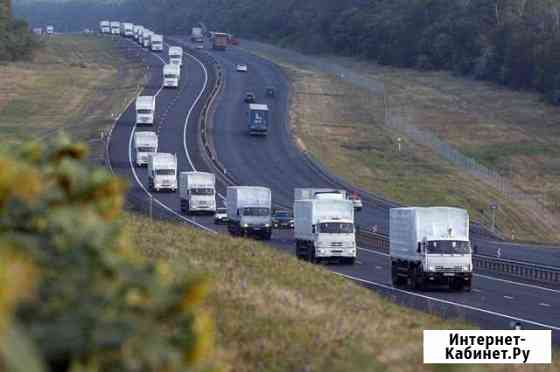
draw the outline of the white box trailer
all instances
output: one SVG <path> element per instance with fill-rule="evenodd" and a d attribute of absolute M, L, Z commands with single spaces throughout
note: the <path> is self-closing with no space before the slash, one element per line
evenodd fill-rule
<path fill-rule="evenodd" d="M 341 260 L 353 264 L 357 255 L 354 220 L 354 208 L 351 201 L 343 199 L 310 199 L 306 200 L 295 200 L 294 205 L 294 236 L 296 240 L 296 256 L 314 262 L 333 259 Z"/>
<path fill-rule="evenodd" d="M 180 172 L 179 186 L 181 211 L 190 213 L 199 212 L 215 213 L 216 207 L 215 174 L 204 172 Z"/>
<path fill-rule="evenodd" d="M 406 284 L 416 289 L 423 289 L 430 283 L 448 284 L 452 289 L 461 290 L 470 290 L 472 279 L 472 257 L 469 236 L 469 218 L 468 213 L 465 209 L 446 207 L 411 207 L 407 208 L 390 208 L 390 227 L 389 234 L 393 285 L 398 286 Z"/>
<path fill-rule="evenodd" d="M 162 190 L 166 190 L 174 192 L 177 190 L 177 159 L 175 155 L 167 153 L 153 153 L 148 156 L 148 169 L 149 187 L 150 189 L 158 192 Z"/>
<path fill-rule="evenodd" d="M 272 231 L 271 210 L 271 190 L 265 187 L 249 186 L 231 186 L 227 188 L 227 196 L 226 200 L 228 217 L 228 230 L 232 235 L 237 236 L 255 235 L 265 240 L 270 240 Z"/>
<path fill-rule="evenodd" d="M 177 88 L 179 87 L 180 75 L 181 71 L 179 66 L 175 65 L 167 64 L 163 66 L 163 85 L 165 88 L 169 87 L 173 88 Z"/>
<path fill-rule="evenodd" d="M 103 34 L 110 34 L 111 32 L 111 30 L 110 21 L 106 20 L 104 20 L 100 22 L 100 32 Z"/>
<path fill-rule="evenodd" d="M 119 35 L 121 30 L 121 25 L 119 21 L 111 21 L 110 24 L 111 30 L 111 34 L 115 35 Z"/>
<path fill-rule="evenodd" d="M 169 59 L 169 63 L 172 65 L 176 65 L 180 67 L 182 66 L 183 62 L 183 48 L 178 46 L 170 46 L 168 52 Z"/>
<path fill-rule="evenodd" d="M 155 96 L 140 96 L 137 97 L 135 106 L 136 110 L 136 124 L 154 125 L 155 101 Z"/>
<path fill-rule="evenodd" d="M 158 148 L 158 137 L 156 133 L 152 131 L 137 131 L 134 135 L 134 141 L 135 159 L 137 166 L 147 165 L 148 161 L 149 155 L 157 152 Z"/>
<path fill-rule="evenodd" d="M 343 200 L 347 199 L 347 194 L 345 190 L 336 189 L 332 188 L 294 188 L 294 200 L 299 200 L 322 199 L 332 199 Z"/>
<path fill-rule="evenodd" d="M 150 47 L 152 51 L 157 52 L 161 52 L 163 49 L 163 35 L 159 34 L 152 33 L 150 36 Z"/>
<path fill-rule="evenodd" d="M 133 35 L 133 24 L 128 22 L 123 22 L 125 23 L 121 23 L 121 35 L 127 37 L 132 37 Z"/>

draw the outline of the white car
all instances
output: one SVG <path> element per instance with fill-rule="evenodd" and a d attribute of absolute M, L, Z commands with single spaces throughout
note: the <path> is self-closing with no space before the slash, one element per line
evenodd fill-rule
<path fill-rule="evenodd" d="M 228 220 L 227 212 L 226 208 L 217 208 L 214 217 L 214 223 L 217 224 L 226 224 Z"/>
<path fill-rule="evenodd" d="M 239 72 L 248 72 L 248 68 L 246 64 L 237 64 L 236 66 L 236 70 Z"/>

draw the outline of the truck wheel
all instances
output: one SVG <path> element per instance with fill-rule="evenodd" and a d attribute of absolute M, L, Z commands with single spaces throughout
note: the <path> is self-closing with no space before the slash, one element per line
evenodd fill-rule
<path fill-rule="evenodd" d="M 398 275 L 398 271 L 397 267 L 393 261 L 391 264 L 391 273 L 392 283 L 394 287 L 399 287 L 403 286 L 403 279 Z"/>
<path fill-rule="evenodd" d="M 450 289 L 456 291 L 462 291 L 464 287 L 464 284 L 459 280 L 455 279 L 451 281 L 450 282 Z"/>
<path fill-rule="evenodd" d="M 307 257 L 309 262 L 312 263 L 316 263 L 315 251 L 314 248 L 309 248 L 308 246 L 308 257 Z"/>
<path fill-rule="evenodd" d="M 271 233 L 270 229 L 269 231 L 265 232 L 263 236 L 263 239 L 267 241 L 271 240 L 272 231 Z"/>
<path fill-rule="evenodd" d="M 415 267 L 413 276 L 414 284 L 414 288 L 415 290 L 424 291 L 425 287 L 425 281 L 423 276 L 421 272 L 420 273 L 417 267 L 416 269 Z"/>
<path fill-rule="evenodd" d="M 347 258 L 346 262 L 348 263 L 346 264 L 352 265 L 356 264 L 355 263 L 356 258 L 354 257 L 349 257 L 351 258 Z"/>

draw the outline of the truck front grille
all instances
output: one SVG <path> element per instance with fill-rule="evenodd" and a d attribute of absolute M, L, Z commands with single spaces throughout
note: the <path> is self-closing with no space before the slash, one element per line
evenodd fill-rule
<path fill-rule="evenodd" d="M 343 246 L 343 242 L 331 242 L 330 245 L 332 247 L 341 247 Z"/>
<path fill-rule="evenodd" d="M 448 267 L 440 266 L 435 266 L 436 272 L 461 272 L 463 271 L 463 267 L 461 266 Z"/>

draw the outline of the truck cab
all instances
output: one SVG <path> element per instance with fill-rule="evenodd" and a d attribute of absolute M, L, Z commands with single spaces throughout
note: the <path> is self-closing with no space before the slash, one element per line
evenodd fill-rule
<path fill-rule="evenodd" d="M 115 35 L 119 35 L 121 31 L 121 26 L 120 22 L 116 21 L 111 21 L 110 24 L 111 30 L 111 34 Z"/>
<path fill-rule="evenodd" d="M 169 62 L 171 65 L 175 65 L 181 67 L 183 63 L 183 49 L 182 47 L 174 46 L 170 46 L 169 49 L 168 53 L 169 57 Z"/>
<path fill-rule="evenodd" d="M 155 96 L 139 96 L 136 100 L 135 109 L 136 107 L 136 124 L 152 125 L 154 124 L 155 102 Z"/>
<path fill-rule="evenodd" d="M 166 87 L 178 88 L 179 86 L 180 74 L 180 68 L 178 65 L 166 64 L 163 68 L 163 86 Z"/>
<path fill-rule="evenodd" d="M 250 135 L 255 135 L 266 136 L 268 132 L 269 120 L 269 109 L 267 105 L 261 104 L 249 104 L 248 121 L 248 130 Z"/>
<path fill-rule="evenodd" d="M 357 255 L 354 220 L 354 211 L 352 203 L 348 200 L 342 199 L 313 199 L 309 200 L 295 200 L 294 205 L 294 233 L 296 241 L 296 256 L 314 262 L 326 260 L 334 260 L 343 261 L 353 264 Z"/>
<path fill-rule="evenodd" d="M 180 193 L 181 211 L 191 213 L 198 212 L 215 213 L 216 209 L 215 175 L 211 173 L 201 172 L 181 172 L 180 177 Z"/>
<path fill-rule="evenodd" d="M 121 34 L 126 37 L 132 37 L 133 35 L 133 24 L 128 22 L 125 22 L 121 24 Z"/>
<path fill-rule="evenodd" d="M 150 36 L 150 46 L 151 50 L 157 52 L 161 52 L 163 49 L 163 35 L 159 34 L 152 33 Z"/>
<path fill-rule="evenodd" d="M 135 132 L 134 137 L 134 142 L 135 158 L 137 166 L 147 165 L 148 161 L 149 155 L 157 152 L 158 148 L 158 138 L 156 133 L 151 131 L 144 131 L 140 132 Z"/>
<path fill-rule="evenodd" d="M 53 35 L 54 33 L 54 26 L 50 25 L 47 25 L 46 28 L 46 33 L 49 35 Z"/>
<path fill-rule="evenodd" d="M 149 188 L 158 192 L 164 190 L 175 192 L 177 189 L 177 159 L 175 155 L 167 153 L 153 153 L 148 156 L 148 168 Z"/>
<path fill-rule="evenodd" d="M 222 50 L 222 51 L 227 49 L 228 41 L 228 35 L 224 33 L 220 33 L 216 32 L 213 36 L 212 41 L 212 45 L 214 50 Z"/>
<path fill-rule="evenodd" d="M 136 41 L 137 41 L 139 45 L 143 46 L 143 41 L 144 27 L 140 25 L 139 24 L 137 31 L 136 37 Z"/>

